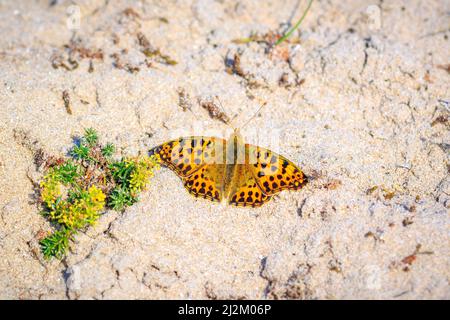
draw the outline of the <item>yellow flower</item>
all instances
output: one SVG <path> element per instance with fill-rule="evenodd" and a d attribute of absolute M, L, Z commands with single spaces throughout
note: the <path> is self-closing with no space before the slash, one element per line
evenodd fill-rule
<path fill-rule="evenodd" d="M 99 211 L 101 209 L 102 209 L 105 203 L 105 199 L 106 197 L 102 190 L 95 186 L 91 186 L 88 191 L 92 202 L 96 204 L 96 207 L 100 207 Z"/>
<path fill-rule="evenodd" d="M 41 198 L 44 203 L 50 208 L 62 194 L 61 189 L 61 185 L 57 180 L 57 178 L 53 170 L 44 177 L 43 182 L 42 180 L 40 184 L 41 190 Z"/>
<path fill-rule="evenodd" d="M 69 229 L 77 229 L 85 227 L 87 225 L 91 225 L 95 223 L 99 216 L 100 212 L 104 207 L 106 197 L 102 190 L 95 186 L 91 186 L 88 190 L 83 192 L 86 196 L 76 200 L 72 203 L 70 203 L 66 200 L 53 201 L 52 209 L 49 213 L 51 219 L 65 226 Z"/>
<path fill-rule="evenodd" d="M 129 182 L 131 187 L 131 191 L 134 193 L 140 192 L 140 191 L 144 190 L 148 181 L 154 174 L 154 170 L 159 169 L 160 166 L 158 162 L 156 157 L 151 156 L 149 157 L 144 157 L 140 159 L 136 160 L 135 167 L 134 171 L 131 173 Z"/>

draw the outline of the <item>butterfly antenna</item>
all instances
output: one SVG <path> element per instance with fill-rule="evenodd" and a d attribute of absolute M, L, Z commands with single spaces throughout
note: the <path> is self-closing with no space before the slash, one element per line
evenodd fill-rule
<path fill-rule="evenodd" d="M 197 116 L 193 111 L 191 108 L 187 108 L 187 110 L 189 110 L 193 115 L 197 121 L 201 121 L 202 120 L 198 117 Z"/>
<path fill-rule="evenodd" d="M 245 125 L 242 125 L 241 129 L 245 127 L 250 121 L 254 119 L 267 104 L 267 102 L 263 102 L 263 103 L 259 108 L 253 115 L 253 116 L 248 119 L 244 124 Z"/>

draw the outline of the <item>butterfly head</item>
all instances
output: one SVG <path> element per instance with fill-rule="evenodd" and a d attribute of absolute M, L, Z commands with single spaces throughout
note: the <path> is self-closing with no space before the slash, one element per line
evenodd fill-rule
<path fill-rule="evenodd" d="M 243 142 L 243 138 L 240 132 L 240 129 L 238 128 L 234 128 L 232 133 L 229 139 L 229 141 L 233 141 L 235 143 L 241 143 Z"/>

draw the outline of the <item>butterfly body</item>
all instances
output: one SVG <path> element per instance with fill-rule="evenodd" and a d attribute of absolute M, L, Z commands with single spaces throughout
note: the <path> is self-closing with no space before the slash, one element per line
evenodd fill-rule
<path fill-rule="evenodd" d="M 258 207 L 270 200 L 272 196 L 285 189 L 298 190 L 306 184 L 307 180 L 301 170 L 294 164 L 285 158 L 267 149 L 245 143 L 237 129 L 229 139 L 225 140 L 220 138 L 199 136 L 185 137 L 170 141 L 152 149 L 149 154 L 159 154 L 162 164 L 173 170 L 182 180 L 186 189 L 194 196 L 217 202 L 225 201 L 232 205 Z"/>

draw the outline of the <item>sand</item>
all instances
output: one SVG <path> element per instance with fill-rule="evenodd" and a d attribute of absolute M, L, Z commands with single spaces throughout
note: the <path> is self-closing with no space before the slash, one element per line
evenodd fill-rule
<path fill-rule="evenodd" d="M 195 1 L 1 1 L 0 6 L 0 207 L 0 299 L 160 299 L 197 298 L 220 299 L 449 299 L 450 253 L 449 103 L 450 1 L 316 1 L 299 31 L 276 52 L 268 54 L 263 43 L 235 44 L 232 40 L 284 29 L 279 23 L 298 18 L 306 1 L 295 11 L 297 1 Z M 52 230 L 35 200 L 35 187 L 42 175 L 32 160 L 39 149 L 56 156 L 65 156 L 74 137 L 89 127 L 97 128 L 103 142 L 114 141 L 121 155 L 145 154 L 150 148 L 178 136 L 195 134 L 228 137 L 231 129 L 199 106 L 198 99 L 211 99 L 218 96 L 225 111 L 239 127 L 252 117 L 262 103 L 268 104 L 241 131 L 247 141 L 268 147 L 296 162 L 310 178 L 310 183 L 299 192 L 283 192 L 259 209 L 236 208 L 195 199 L 185 191 L 179 179 L 168 169 L 159 170 L 139 202 L 122 213 L 107 210 L 97 225 L 77 235 L 65 260 L 45 260 L 39 251 L 38 234 Z M 177 62 L 175 66 L 144 56 L 137 34 L 145 36 L 153 47 Z M 68 43 L 81 49 L 77 55 L 77 66 L 68 60 Z M 240 55 L 241 71 L 227 72 L 236 52 Z M 182 88 L 188 95 L 188 110 L 179 104 L 179 92 Z M 69 110 L 61 97 L 64 90 L 70 97 Z"/>

